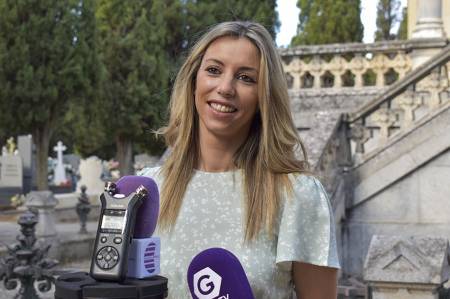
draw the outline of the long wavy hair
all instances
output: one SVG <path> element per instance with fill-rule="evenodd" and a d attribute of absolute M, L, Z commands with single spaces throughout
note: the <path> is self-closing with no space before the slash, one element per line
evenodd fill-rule
<path fill-rule="evenodd" d="M 280 208 L 283 192 L 292 193 L 292 184 L 288 177 L 289 173 L 308 173 L 308 167 L 306 151 L 298 135 L 291 116 L 287 86 L 280 57 L 269 33 L 262 25 L 252 22 L 233 21 L 221 23 L 213 27 L 203 35 L 193 47 L 175 79 L 169 107 L 170 115 L 168 126 L 159 129 L 171 151 L 161 169 L 164 180 L 161 192 L 161 206 L 159 224 L 161 229 L 170 231 L 176 223 L 186 189 L 199 160 L 198 131 L 198 115 L 195 108 L 194 96 L 195 90 L 195 79 L 205 52 L 210 44 L 220 37 L 229 36 L 248 39 L 258 48 L 260 55 L 258 82 L 259 111 L 254 117 L 248 137 L 234 155 L 234 165 L 243 171 L 244 180 L 245 212 L 245 241 L 253 241 L 264 228 L 273 237 L 275 223 Z M 303 155 L 303 160 L 296 159 L 296 153 L 300 149 Z"/>

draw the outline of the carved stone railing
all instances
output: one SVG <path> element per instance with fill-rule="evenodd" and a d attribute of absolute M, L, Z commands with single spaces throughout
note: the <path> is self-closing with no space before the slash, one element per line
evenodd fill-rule
<path fill-rule="evenodd" d="M 289 87 L 291 90 L 337 88 L 353 88 L 376 87 L 380 88 L 388 86 L 401 79 L 411 70 L 412 65 L 409 53 L 414 49 L 431 48 L 443 48 L 447 42 L 442 39 L 431 39 L 424 41 L 398 41 L 380 42 L 369 44 L 358 43 L 305 46 L 289 48 L 280 50 Z"/>
<path fill-rule="evenodd" d="M 346 126 L 347 125 L 342 116 L 336 124 L 330 138 L 325 145 L 323 150 L 315 166 L 315 171 L 319 176 L 329 195 L 332 203 L 334 211 L 340 203 L 336 202 L 336 199 L 341 197 L 334 195 L 339 192 L 339 188 L 344 186 L 345 174 L 351 165 L 352 163 L 350 150 L 349 146 Z"/>
<path fill-rule="evenodd" d="M 376 149 L 382 148 L 398 136 L 410 130 L 416 124 L 424 120 L 450 105 L 450 45 L 441 50 L 438 54 L 393 85 L 387 90 L 355 113 L 345 115 L 345 119 L 349 127 L 353 161 L 357 164 L 377 153 Z"/>

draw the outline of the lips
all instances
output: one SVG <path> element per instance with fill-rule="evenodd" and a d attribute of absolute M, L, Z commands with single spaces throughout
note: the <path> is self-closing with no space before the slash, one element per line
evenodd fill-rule
<path fill-rule="evenodd" d="M 208 102 L 208 105 L 214 110 L 218 112 L 225 113 L 232 113 L 237 111 L 237 109 L 235 107 L 221 103 L 215 102 Z"/>

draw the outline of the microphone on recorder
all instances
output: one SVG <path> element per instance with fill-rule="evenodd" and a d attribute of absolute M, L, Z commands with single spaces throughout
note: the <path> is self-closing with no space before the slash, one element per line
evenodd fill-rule
<path fill-rule="evenodd" d="M 135 176 L 130 175 L 121 177 L 116 183 L 116 192 L 127 196 L 136 190 L 141 185 L 147 189 L 148 193 L 143 203 L 140 207 L 136 217 L 136 222 L 133 237 L 138 239 L 143 238 L 151 237 L 156 227 L 159 211 L 159 195 L 158 188 L 154 180 L 151 178 L 143 176 Z"/>
<path fill-rule="evenodd" d="M 142 185 L 147 189 L 148 193 L 137 213 L 133 237 L 130 246 L 128 256 L 128 266 L 127 277 L 138 278 L 143 278 L 158 275 L 160 272 L 160 239 L 157 237 L 151 237 L 156 227 L 159 211 L 159 195 L 158 188 L 154 180 L 148 177 L 140 176 L 124 176 L 118 180 L 116 184 L 117 192 L 126 196 L 133 192 L 137 187 Z"/>
<path fill-rule="evenodd" d="M 211 248 L 203 251 L 194 257 L 189 266 L 187 275 L 188 283 L 192 298 L 197 299 L 254 299 L 250 285 L 244 270 L 237 257 L 227 250 L 222 248 Z"/>

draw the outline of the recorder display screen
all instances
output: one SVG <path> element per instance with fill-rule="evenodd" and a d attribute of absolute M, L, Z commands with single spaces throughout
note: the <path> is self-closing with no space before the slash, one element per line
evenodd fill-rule
<path fill-rule="evenodd" d="M 104 212 L 101 225 L 101 229 L 103 233 L 113 233 L 122 234 L 125 227 L 124 228 L 126 221 L 126 210 L 125 210 L 106 209 Z"/>

